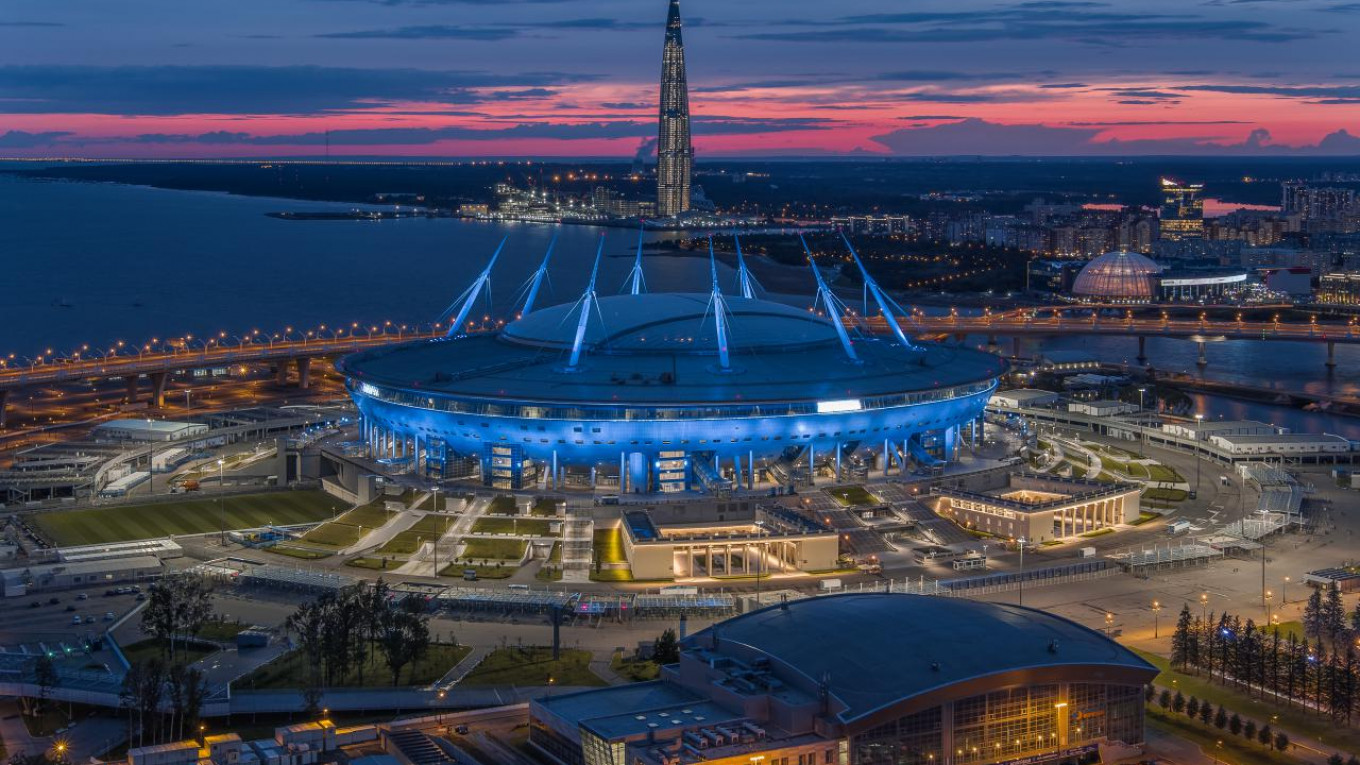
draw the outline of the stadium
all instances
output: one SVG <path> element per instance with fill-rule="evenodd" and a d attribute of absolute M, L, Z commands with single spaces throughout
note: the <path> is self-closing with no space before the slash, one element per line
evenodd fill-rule
<path fill-rule="evenodd" d="M 582 488 L 634 493 L 704 491 L 722 496 L 741 489 L 777 490 L 816 481 L 931 468 L 954 457 L 962 439 L 980 436 L 982 409 L 1006 366 L 999 357 L 957 346 L 919 343 L 908 336 L 896 317 L 903 313 L 859 267 L 889 331 L 881 337 L 858 331 L 813 264 L 819 289 L 812 311 L 757 297 L 743 259 L 738 262 L 738 286 L 730 295 L 721 290 L 714 265 L 711 293 L 649 293 L 642 289 L 640 248 L 630 292 L 598 297 L 594 279 L 576 302 L 537 309 L 533 300 L 547 264 L 535 275 L 519 318 L 494 331 L 466 331 L 468 311 L 488 279 L 495 259 L 462 297 L 448 338 L 410 342 L 350 355 L 337 364 L 363 417 L 363 437 L 373 457 L 393 467 L 431 477 L 477 479 L 495 488 Z"/>
<path fill-rule="evenodd" d="M 1103 634 L 1049 613 L 1013 605 L 930 596 L 862 592 L 794 600 L 734 617 L 681 640 L 679 663 L 665 666 L 658 680 L 536 699 L 530 703 L 530 744 L 561 765 L 731 763 L 840 763 L 846 765 L 1040 765 L 1046 763 L 1074 765 L 1127 758 L 1144 739 L 1144 689 L 1158 669 Z"/>

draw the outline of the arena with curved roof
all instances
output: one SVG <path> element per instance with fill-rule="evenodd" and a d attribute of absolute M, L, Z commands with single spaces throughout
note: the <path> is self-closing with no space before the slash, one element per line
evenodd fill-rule
<path fill-rule="evenodd" d="M 996 356 L 956 346 L 920 343 L 910 338 L 897 319 L 901 310 L 868 279 L 891 333 L 881 337 L 859 332 L 814 265 L 820 288 L 812 310 L 756 297 L 742 260 L 735 295 L 722 291 L 714 265 L 711 293 L 631 293 L 599 297 L 591 284 L 577 302 L 537 309 L 530 303 L 518 319 L 493 332 L 454 331 L 447 339 L 417 341 L 354 354 L 338 364 L 363 415 L 365 437 L 375 457 L 435 477 L 478 477 L 495 488 L 598 487 L 630 492 L 728 491 L 805 482 L 819 474 L 837 476 L 914 469 L 952 459 L 963 437 L 978 435 L 982 410 L 1006 364 Z M 474 288 L 464 295 L 464 306 L 478 297 Z M 463 331 L 464 309 L 451 325 Z"/>
<path fill-rule="evenodd" d="M 971 765 L 1092 761 L 1101 745 L 1141 743 L 1143 734 L 1143 688 L 1158 674 L 1155 667 L 1101 633 L 1052 614 L 1018 606 L 930 596 L 868 593 L 815 597 L 785 603 L 735 617 L 682 640 L 680 663 L 666 667 L 657 682 L 538 700 L 531 705 L 531 742 L 563 763 L 677 763 L 720 761 L 733 757 L 812 762 Z"/>

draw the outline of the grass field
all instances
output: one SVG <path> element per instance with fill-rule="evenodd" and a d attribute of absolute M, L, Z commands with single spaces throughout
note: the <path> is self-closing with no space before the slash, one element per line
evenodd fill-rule
<path fill-rule="evenodd" d="M 1175 489 L 1151 488 L 1144 493 L 1143 497 L 1149 500 L 1161 502 L 1181 502 L 1188 498 L 1188 494 L 1185 490 Z"/>
<path fill-rule="evenodd" d="M 238 689 L 286 689 L 303 687 L 311 667 L 306 656 L 302 650 L 295 650 L 235 681 L 232 686 Z M 403 669 L 400 680 L 402 685 L 426 685 L 439 679 L 471 652 L 471 647 L 443 644 L 431 644 L 424 659 Z M 367 659 L 361 682 L 357 666 L 345 676 L 337 679 L 330 687 L 365 687 L 388 686 L 392 684 L 391 673 L 380 651 L 375 650 Z"/>
<path fill-rule="evenodd" d="M 477 565 L 455 562 L 444 567 L 438 574 L 442 577 L 463 578 L 465 569 L 473 569 L 477 574 L 478 579 L 505 579 L 514 575 L 519 569 L 516 564 L 484 565 Z"/>
<path fill-rule="evenodd" d="M 316 560 L 330 557 L 334 552 L 301 546 L 293 542 L 281 542 L 264 549 L 268 552 L 289 557 L 305 560 Z"/>
<path fill-rule="evenodd" d="M 527 541 L 512 539 L 465 539 L 466 543 L 463 558 L 467 560 L 500 560 L 517 562 L 522 559 L 527 545 Z"/>
<path fill-rule="evenodd" d="M 630 569 L 624 568 L 619 569 L 602 569 L 598 571 L 593 571 L 589 577 L 591 581 L 610 582 L 630 582 L 634 580 Z"/>
<path fill-rule="evenodd" d="M 555 661 L 551 659 L 551 647 L 507 647 L 493 651 L 459 683 L 460 687 L 523 686 L 604 686 L 606 682 L 589 670 L 591 652 L 583 650 L 562 649 L 560 653 L 561 658 Z"/>
<path fill-rule="evenodd" d="M 530 510 L 531 515 L 542 517 L 554 517 L 557 513 L 558 500 L 551 498 L 543 497 L 536 500 Z"/>
<path fill-rule="evenodd" d="M 157 639 L 147 639 L 122 647 L 122 652 L 130 664 L 142 663 L 164 656 L 164 641 Z M 218 652 L 218 647 L 203 643 L 195 642 L 181 643 L 176 646 L 176 663 L 190 664 Z"/>
<path fill-rule="evenodd" d="M 561 562 L 562 542 L 554 542 L 548 558 L 536 573 L 535 578 L 540 581 L 560 581 L 562 577 Z"/>
<path fill-rule="evenodd" d="M 879 500 L 863 487 L 858 485 L 833 488 L 827 491 L 844 506 L 865 506 L 878 504 Z"/>
<path fill-rule="evenodd" d="M 638 660 L 630 658 L 624 658 L 622 651 L 615 651 L 612 657 L 610 666 L 613 671 L 632 682 L 641 682 L 654 680 L 659 676 L 660 666 L 651 660 Z"/>
<path fill-rule="evenodd" d="M 489 534 L 516 534 L 528 536 L 550 536 L 550 521 L 541 519 L 521 518 L 494 518 L 484 517 L 476 520 L 471 529 L 472 533 Z"/>
<path fill-rule="evenodd" d="M 593 541 L 594 559 L 600 563 L 606 564 L 626 562 L 622 541 L 622 532 L 620 528 L 597 529 L 594 530 Z"/>
<path fill-rule="evenodd" d="M 1131 524 L 1129 525 L 1138 526 L 1161 517 L 1159 514 L 1145 511 L 1140 511 L 1139 517 L 1129 523 Z"/>
<path fill-rule="evenodd" d="M 409 529 L 396 535 L 378 550 L 378 554 L 410 554 L 417 550 L 419 541 L 432 542 L 441 537 L 458 520 L 452 516 L 426 515 L 419 520 Z"/>
<path fill-rule="evenodd" d="M 219 531 L 223 521 L 223 511 L 216 498 L 208 498 L 116 507 L 105 507 L 34 514 L 30 522 L 55 546 L 99 544 L 156 538 L 172 535 L 199 534 Z M 293 525 L 313 523 L 330 518 L 342 502 L 320 491 L 285 491 L 225 497 L 225 525 L 228 530 L 250 528 L 268 525 Z"/>
<path fill-rule="evenodd" d="M 1161 464 L 1148 465 L 1150 478 L 1154 481 L 1177 483 L 1184 481 L 1183 477 L 1176 471 L 1172 468 Z"/>
<path fill-rule="evenodd" d="M 300 540 L 309 544 L 333 547 L 346 547 L 359 541 L 361 536 L 386 524 L 392 515 L 386 511 L 383 499 L 381 499 L 372 503 L 350 510 L 334 520 L 323 524 L 307 532 Z"/>
<path fill-rule="evenodd" d="M 1274 726 L 1289 733 L 1312 737 L 1341 751 L 1360 751 L 1360 729 L 1332 725 L 1327 719 L 1300 708 L 1249 697 L 1245 694 L 1210 681 L 1203 677 L 1173 670 L 1165 657 L 1136 649 L 1132 649 L 1140 656 L 1156 666 L 1161 670 L 1155 681 L 1159 686 L 1179 688 L 1187 697 L 1192 696 L 1258 721 L 1272 720 L 1272 716 L 1279 716 Z"/>
<path fill-rule="evenodd" d="M 486 512 L 495 515 L 513 515 L 518 513 L 516 497 L 507 495 L 499 495 L 492 499 Z"/>

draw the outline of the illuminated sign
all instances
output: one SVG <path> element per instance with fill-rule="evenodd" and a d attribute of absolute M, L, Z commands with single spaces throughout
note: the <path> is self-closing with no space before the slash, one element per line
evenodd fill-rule
<path fill-rule="evenodd" d="M 359 389 L 362 394 L 373 397 L 378 397 L 380 393 L 377 387 L 367 383 L 360 383 Z"/>
<path fill-rule="evenodd" d="M 822 401 L 817 403 L 817 413 L 834 413 L 860 411 L 862 407 L 860 400 L 834 400 L 832 401 Z"/>

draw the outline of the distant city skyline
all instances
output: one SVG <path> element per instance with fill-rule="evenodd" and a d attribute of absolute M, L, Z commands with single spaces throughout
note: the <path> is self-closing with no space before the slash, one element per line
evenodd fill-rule
<path fill-rule="evenodd" d="M 1350 66 L 1349 42 L 1360 29 L 1360 4 L 1338 0 L 1149 0 L 1135 4 L 1086 0 L 1021 0 L 1017 2 L 849 0 L 842 3 L 684 0 L 694 144 L 698 160 L 737 156 L 1138 155 L 1360 155 L 1360 66 Z M 9 0 L 0 27 L 0 156 L 221 157 L 318 156 L 631 156 L 653 151 L 657 122 L 658 47 L 664 30 L 668 0 L 246 0 L 200 3 Z"/>

